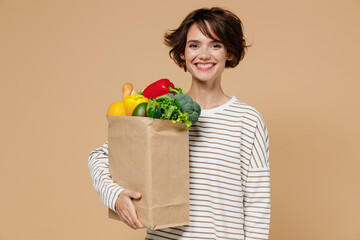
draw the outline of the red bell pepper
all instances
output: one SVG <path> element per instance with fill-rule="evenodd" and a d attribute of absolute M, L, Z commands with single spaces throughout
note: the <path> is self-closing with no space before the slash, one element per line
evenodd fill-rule
<path fill-rule="evenodd" d="M 174 88 L 174 84 L 168 79 L 161 79 L 151 84 L 147 87 L 145 88 L 143 92 L 143 96 L 149 99 L 151 98 L 155 98 L 154 99 L 160 96 L 173 92 L 174 94 L 182 92 L 181 89 L 177 88 Z"/>

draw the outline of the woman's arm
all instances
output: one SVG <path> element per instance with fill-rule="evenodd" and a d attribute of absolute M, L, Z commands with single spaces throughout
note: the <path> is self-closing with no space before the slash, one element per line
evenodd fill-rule
<path fill-rule="evenodd" d="M 118 214 L 121 221 L 122 221 L 130 227 L 134 229 L 144 228 L 144 227 L 137 218 L 136 211 L 134 204 L 132 203 L 132 199 L 140 199 L 142 194 L 128 190 L 126 190 L 113 181 L 110 175 L 109 171 L 108 148 L 108 143 L 106 142 L 99 148 L 93 150 L 90 154 L 88 161 L 88 166 L 95 190 L 96 190 L 104 204 Z"/>
<path fill-rule="evenodd" d="M 90 154 L 88 161 L 88 165 L 91 177 L 93 182 L 93 186 L 103 202 L 107 207 L 115 211 L 115 204 L 117 199 L 120 194 L 124 189 L 115 183 L 112 179 L 109 172 L 108 148 L 108 144 L 106 141 L 102 146 L 98 148 L 93 150 Z"/>
<path fill-rule="evenodd" d="M 251 154 L 248 175 L 245 185 L 245 198 L 244 203 L 245 225 L 245 240 L 256 239 L 268 239 L 270 223 L 270 179 L 269 156 L 269 142 L 268 133 L 264 122 L 261 117 L 257 123 L 252 151 Z"/>

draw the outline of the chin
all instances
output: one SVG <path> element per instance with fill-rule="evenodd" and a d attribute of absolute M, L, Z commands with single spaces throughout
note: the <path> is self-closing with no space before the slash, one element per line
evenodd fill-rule
<path fill-rule="evenodd" d="M 201 74 L 195 74 L 191 73 L 193 79 L 198 81 L 201 82 L 213 82 L 221 78 L 221 75 L 217 75 Z"/>
<path fill-rule="evenodd" d="M 211 82 L 215 80 L 213 78 L 209 78 L 197 77 L 193 77 L 194 79 L 200 82 Z"/>

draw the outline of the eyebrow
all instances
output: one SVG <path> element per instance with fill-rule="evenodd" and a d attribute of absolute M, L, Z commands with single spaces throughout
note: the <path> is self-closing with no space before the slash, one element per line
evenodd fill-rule
<path fill-rule="evenodd" d="M 188 43 L 186 44 L 191 43 L 200 43 L 200 41 L 196 40 L 190 40 L 186 42 Z M 219 43 L 222 44 L 220 43 L 222 42 L 213 40 L 209 43 Z"/>

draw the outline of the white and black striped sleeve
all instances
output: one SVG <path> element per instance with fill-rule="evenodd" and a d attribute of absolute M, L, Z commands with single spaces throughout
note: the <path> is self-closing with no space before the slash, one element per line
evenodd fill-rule
<path fill-rule="evenodd" d="M 94 187 L 96 191 L 100 197 L 103 203 L 109 208 L 115 211 L 115 203 L 119 195 L 123 189 L 116 183 L 112 179 L 109 172 L 108 147 L 108 143 L 106 142 L 99 148 L 93 150 L 90 154 L 88 161 L 88 166 Z"/>
<path fill-rule="evenodd" d="M 267 130 L 264 122 L 260 115 L 260 117 L 257 122 L 251 154 L 248 174 L 245 186 L 244 217 L 245 220 L 244 225 L 245 240 L 264 240 L 268 239 L 270 222 L 270 178 L 269 155 L 269 139 Z"/>

